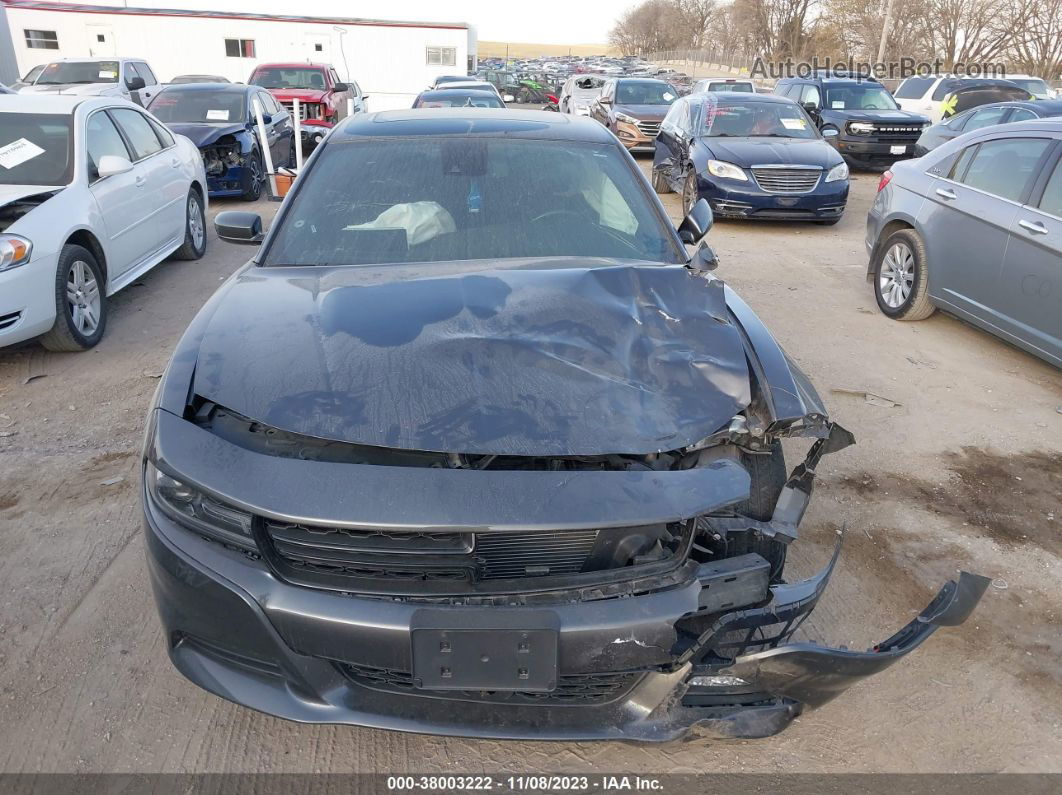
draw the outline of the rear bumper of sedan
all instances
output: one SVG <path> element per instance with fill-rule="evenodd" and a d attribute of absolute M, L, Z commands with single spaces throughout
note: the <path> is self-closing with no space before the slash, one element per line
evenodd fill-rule
<path fill-rule="evenodd" d="M 765 192 L 753 181 L 742 183 L 731 180 L 717 180 L 702 174 L 698 179 L 698 196 L 708 201 L 716 215 L 724 217 L 763 220 L 818 221 L 834 219 L 842 216 L 846 206 L 849 188 L 848 180 L 839 180 L 829 183 L 821 182 L 812 192 L 799 194 L 781 194 Z"/>
<path fill-rule="evenodd" d="M 297 584 L 273 564 L 267 545 L 244 551 L 212 540 L 172 520 L 146 488 L 142 496 L 150 576 L 171 661 L 188 679 L 223 698 L 277 716 L 302 722 L 347 724 L 436 734 L 492 738 L 673 740 L 692 730 L 724 738 L 760 738 L 778 733 L 806 708 L 815 708 L 914 650 L 939 627 L 962 623 L 976 605 L 988 581 L 967 573 L 947 584 L 916 620 L 865 653 L 790 641 L 823 594 L 840 553 L 840 537 L 828 564 L 810 580 L 770 586 L 768 562 L 751 553 L 708 563 L 686 562 L 670 573 L 631 583 L 621 597 L 604 587 L 569 586 L 567 590 L 505 597 L 389 598 Z M 161 443 L 157 453 L 167 465 L 192 462 L 265 476 L 251 460 L 257 455 L 204 436 L 204 442 L 226 454 L 202 457 L 195 445 Z M 728 502 L 748 485 L 732 467 L 723 466 L 702 475 L 701 488 Z M 483 677 L 495 674 L 488 658 L 518 666 L 528 688 L 487 687 Z M 308 462 L 265 460 L 290 472 Z"/>

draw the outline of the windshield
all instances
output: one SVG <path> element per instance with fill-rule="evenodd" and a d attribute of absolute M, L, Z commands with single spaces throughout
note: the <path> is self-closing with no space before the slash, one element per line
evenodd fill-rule
<path fill-rule="evenodd" d="M 244 122 L 246 115 L 246 98 L 242 92 L 227 91 L 179 90 L 164 90 L 157 95 L 147 108 L 163 123 L 195 123 L 199 122 L 222 123 Z"/>
<path fill-rule="evenodd" d="M 18 113 L 5 112 L 0 114 L 0 185 L 66 185 L 71 181 L 72 169 L 71 134 L 71 117 L 67 115 Z"/>
<path fill-rule="evenodd" d="M 655 81 L 622 81 L 617 86 L 616 103 L 620 105 L 669 105 L 677 98 L 678 93 L 673 87 L 666 83 Z"/>
<path fill-rule="evenodd" d="M 1041 95 L 1050 95 L 1050 89 L 1044 80 L 1038 79 L 1006 78 L 1011 82 L 1032 94 Z"/>
<path fill-rule="evenodd" d="M 282 68 L 274 67 L 258 69 L 252 76 L 250 84 L 271 89 L 302 89 L 324 91 L 327 87 L 325 75 L 322 70 L 313 68 L 286 67 Z"/>
<path fill-rule="evenodd" d="M 708 95 L 703 102 L 703 121 L 700 135 L 711 137 L 769 137 L 814 139 L 818 137 L 815 127 L 802 109 L 794 104 L 779 102 L 761 102 L 733 100 L 720 101 Z"/>
<path fill-rule="evenodd" d="M 826 101 L 825 108 L 833 110 L 891 110 L 898 109 L 898 105 L 892 95 L 880 85 L 870 84 L 853 84 L 851 85 L 826 87 Z"/>
<path fill-rule="evenodd" d="M 57 62 L 46 65 L 36 81 L 36 85 L 68 84 L 117 83 L 120 64 L 116 61 L 99 61 L 97 62 Z"/>
<path fill-rule="evenodd" d="M 264 265 L 345 265 L 568 256 L 613 258 L 672 263 L 685 262 L 671 231 L 651 203 L 643 180 L 616 145 L 498 138 L 426 137 L 335 142 L 322 150 L 282 220 L 264 259 Z"/>
<path fill-rule="evenodd" d="M 482 108 L 504 108 L 505 106 L 495 94 L 485 92 L 474 94 L 468 94 L 457 91 L 448 91 L 443 94 L 435 94 L 419 98 L 413 108 L 477 107 Z"/>

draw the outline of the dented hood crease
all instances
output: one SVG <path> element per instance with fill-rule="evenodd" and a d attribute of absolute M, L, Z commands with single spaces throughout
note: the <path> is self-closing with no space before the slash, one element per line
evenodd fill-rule
<path fill-rule="evenodd" d="M 334 268 L 252 268 L 239 276 L 210 320 L 199 351 L 193 386 L 194 393 L 272 427 L 322 438 L 401 449 L 503 455 L 562 455 L 641 454 L 681 448 L 717 430 L 749 402 L 749 377 L 741 335 L 726 313 L 723 289 L 682 267 L 570 259 L 553 261 L 506 260 L 504 267 L 477 268 L 467 263 Z"/>

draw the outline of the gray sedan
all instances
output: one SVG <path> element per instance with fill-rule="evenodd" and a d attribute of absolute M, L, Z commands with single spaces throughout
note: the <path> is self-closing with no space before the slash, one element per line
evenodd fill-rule
<path fill-rule="evenodd" d="M 941 308 L 1052 363 L 1062 367 L 1062 120 L 1044 119 L 984 128 L 949 141 L 924 157 L 897 163 L 883 175 L 867 220 L 868 280 L 873 281 L 877 303 L 884 315 L 899 320 L 921 320 Z"/>

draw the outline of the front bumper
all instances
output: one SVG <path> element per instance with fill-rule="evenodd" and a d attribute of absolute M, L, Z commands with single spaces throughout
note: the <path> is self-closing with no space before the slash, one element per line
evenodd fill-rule
<path fill-rule="evenodd" d="M 841 155 L 851 164 L 859 166 L 887 166 L 899 160 L 908 159 L 916 156 L 915 147 L 917 136 L 905 141 L 894 140 L 886 142 L 868 141 L 849 136 L 842 136 L 831 140 Z"/>
<path fill-rule="evenodd" d="M 207 175 L 208 194 L 211 198 L 234 197 L 241 197 L 249 189 L 250 172 L 244 165 L 228 166 L 223 173 L 218 175 Z"/>
<path fill-rule="evenodd" d="M 625 122 L 616 122 L 616 134 L 621 143 L 631 152 L 655 152 L 656 135 L 646 135 L 637 125 Z"/>
<path fill-rule="evenodd" d="M 36 337 L 46 332 L 53 326 L 56 316 L 55 284 L 58 253 L 38 254 L 28 263 L 0 273 L 0 347 L 16 344 Z"/>
<path fill-rule="evenodd" d="M 760 189 L 755 182 L 741 183 L 731 180 L 717 179 L 702 173 L 698 178 L 698 196 L 707 199 L 715 214 L 723 217 L 761 220 L 821 221 L 841 217 L 845 209 L 849 190 L 848 180 L 836 180 L 830 183 L 820 182 L 812 192 L 803 194 L 784 194 L 770 193 Z"/>
<path fill-rule="evenodd" d="M 921 644 L 939 627 L 962 623 L 977 603 L 989 581 L 966 573 L 948 584 L 914 621 L 866 653 L 788 641 L 822 595 L 840 553 L 840 538 L 829 563 L 816 576 L 799 583 L 767 586 L 767 562 L 752 554 L 684 568 L 685 577 L 665 587 L 621 598 L 541 600 L 520 606 L 479 606 L 372 598 L 297 586 L 284 582 L 259 560 L 209 541 L 169 521 L 144 494 L 144 518 L 150 576 L 172 662 L 188 679 L 221 697 L 276 716 L 302 722 L 346 724 L 447 735 L 500 738 L 673 740 L 694 728 L 716 737 L 755 738 L 777 734 L 805 709 L 825 703 L 865 677 L 880 672 Z M 445 626 L 494 628 L 498 620 L 516 628 L 547 613 L 557 630 L 558 683 L 551 693 L 419 690 L 412 678 L 412 634 L 426 608 Z"/>

